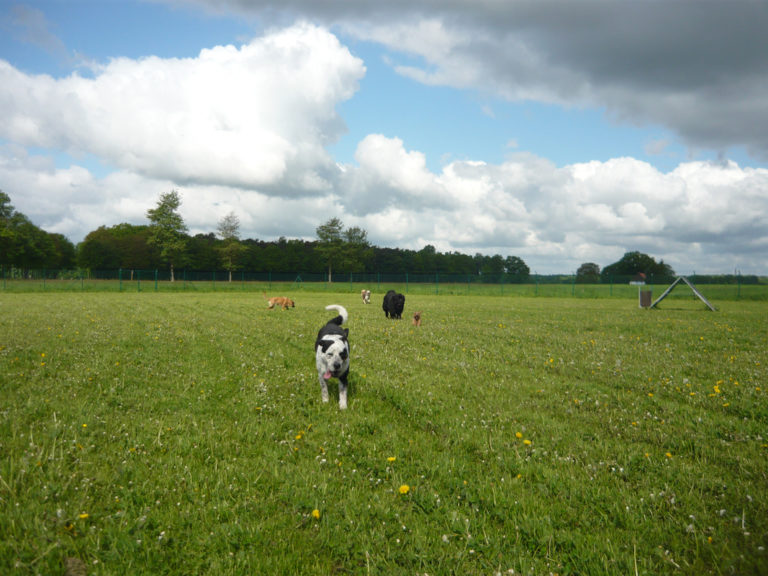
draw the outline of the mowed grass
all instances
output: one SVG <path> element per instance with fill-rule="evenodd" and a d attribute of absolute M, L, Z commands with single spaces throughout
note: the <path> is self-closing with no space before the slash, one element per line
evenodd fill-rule
<path fill-rule="evenodd" d="M 408 295 L 404 320 L 385 320 L 378 293 L 366 307 L 356 295 L 294 291 L 296 309 L 267 311 L 260 293 L 108 293 L 0 294 L 0 574 L 75 574 L 73 564 L 92 574 L 768 574 L 768 303 L 716 302 L 718 313 L 690 300 L 671 301 L 659 310 L 639 310 L 635 300 Z M 333 385 L 331 404 L 321 403 L 312 343 L 320 326 L 333 315 L 323 307 L 332 302 L 348 307 L 352 358 L 349 410 L 339 411 Z M 422 309 L 423 326 L 411 326 L 410 314 Z"/>

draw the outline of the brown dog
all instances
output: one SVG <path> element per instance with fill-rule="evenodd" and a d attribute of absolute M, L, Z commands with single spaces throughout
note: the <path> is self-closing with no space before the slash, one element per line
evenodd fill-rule
<path fill-rule="evenodd" d="M 366 304 L 370 304 L 370 301 L 371 291 L 366 289 L 362 289 L 361 291 L 361 295 L 362 301 Z"/>
<path fill-rule="evenodd" d="M 265 298 L 267 301 L 267 305 L 269 309 L 273 309 L 276 306 L 280 306 L 284 311 L 289 307 L 293 308 L 295 305 L 294 301 L 289 298 L 285 297 L 278 296 L 278 297 L 267 298 L 266 293 L 263 293 Z"/>
<path fill-rule="evenodd" d="M 423 312 L 419 311 L 413 314 L 413 325 L 416 326 L 421 326 L 421 319 L 422 313 Z"/>

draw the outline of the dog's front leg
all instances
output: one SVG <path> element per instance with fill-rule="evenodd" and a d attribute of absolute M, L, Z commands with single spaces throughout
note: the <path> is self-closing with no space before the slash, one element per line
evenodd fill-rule
<path fill-rule="evenodd" d="M 339 409 L 347 409 L 347 381 L 346 377 L 339 378 Z"/>
<path fill-rule="evenodd" d="M 329 400 L 329 395 L 328 390 L 327 381 L 321 373 L 319 379 L 321 386 L 321 393 L 322 401 L 326 404 Z"/>

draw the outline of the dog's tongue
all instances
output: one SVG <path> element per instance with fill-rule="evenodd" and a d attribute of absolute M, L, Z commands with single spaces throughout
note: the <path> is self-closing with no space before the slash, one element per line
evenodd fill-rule
<path fill-rule="evenodd" d="M 327 380 L 331 378 L 331 376 L 332 376 L 330 371 L 326 371 L 323 375 L 323 378 Z"/>

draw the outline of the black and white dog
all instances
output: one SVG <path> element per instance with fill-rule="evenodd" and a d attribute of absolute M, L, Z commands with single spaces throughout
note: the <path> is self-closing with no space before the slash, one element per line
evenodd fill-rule
<path fill-rule="evenodd" d="M 348 311 L 341 305 L 328 305 L 326 310 L 336 310 L 340 313 L 319 330 L 315 344 L 316 356 L 316 365 L 321 386 L 322 402 L 329 402 L 328 386 L 327 381 L 334 376 L 339 382 L 339 409 L 347 409 L 347 390 L 350 361 L 348 336 L 349 330 L 340 326 L 348 321 Z"/>
<path fill-rule="evenodd" d="M 395 292 L 394 290 L 389 290 L 384 297 L 382 306 L 386 317 L 394 319 L 401 319 L 406 297 L 403 294 Z"/>

